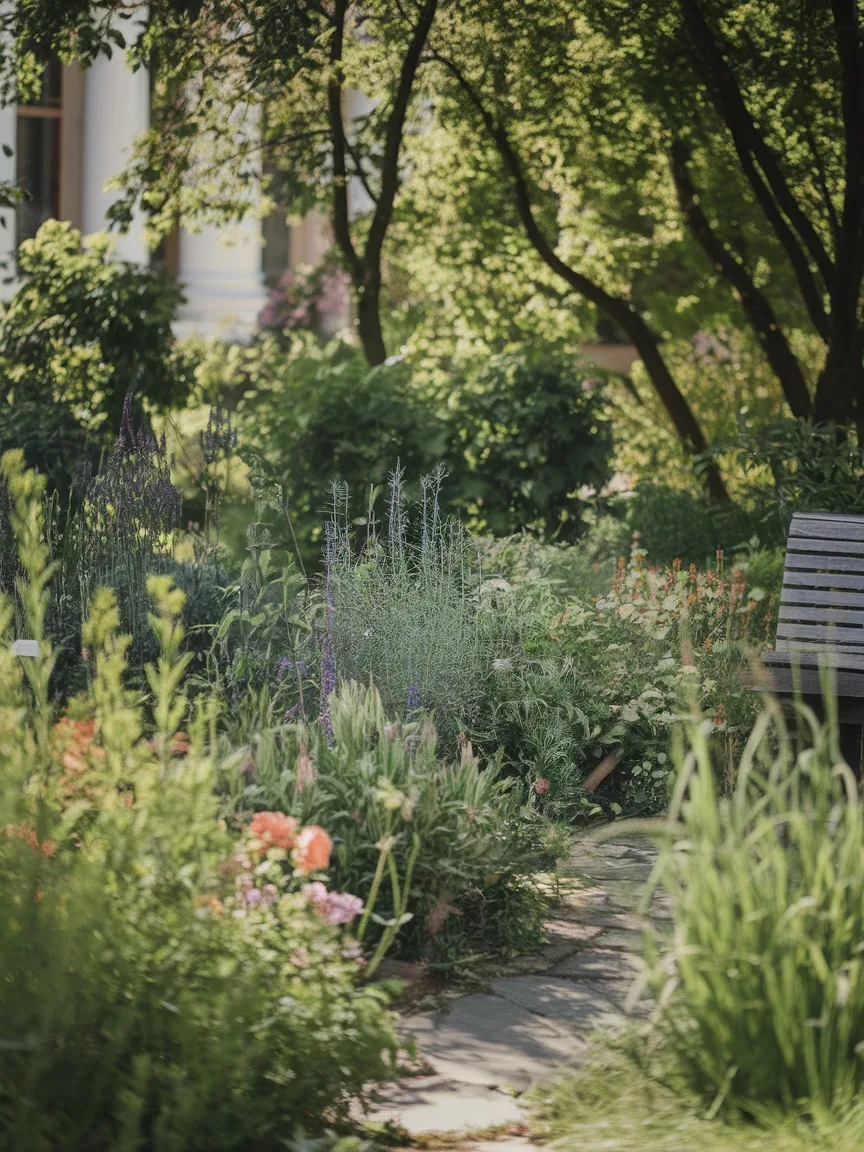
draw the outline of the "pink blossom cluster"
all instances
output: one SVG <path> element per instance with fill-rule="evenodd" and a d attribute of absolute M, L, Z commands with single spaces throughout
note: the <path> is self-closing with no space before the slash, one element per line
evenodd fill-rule
<path fill-rule="evenodd" d="M 348 924 L 364 911 L 364 903 L 360 898 L 352 894 L 329 892 L 324 883 L 319 881 L 305 885 L 302 890 L 304 895 L 317 909 L 331 925 L 336 926 Z"/>

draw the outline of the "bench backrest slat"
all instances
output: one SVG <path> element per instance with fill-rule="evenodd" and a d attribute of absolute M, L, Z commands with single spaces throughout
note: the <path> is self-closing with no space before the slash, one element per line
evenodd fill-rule
<path fill-rule="evenodd" d="M 777 653 L 810 653 L 830 652 L 832 665 L 864 670 L 864 516 L 806 513 L 793 515 L 787 546 L 776 643 Z"/>

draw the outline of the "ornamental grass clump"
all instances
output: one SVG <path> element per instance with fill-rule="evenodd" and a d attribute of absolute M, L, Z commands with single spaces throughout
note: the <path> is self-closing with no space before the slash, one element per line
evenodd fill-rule
<path fill-rule="evenodd" d="M 412 524 L 405 505 L 402 468 L 397 467 L 390 477 L 386 524 L 380 532 L 372 509 L 366 514 L 366 543 L 357 551 L 352 537 L 348 487 L 334 485 L 332 514 L 326 528 L 326 582 L 327 618 L 322 679 L 367 682 L 371 677 L 380 692 L 386 711 L 404 716 L 423 709 L 434 714 L 441 748 L 454 753 L 459 730 L 475 715 L 482 696 L 485 665 L 480 617 L 478 553 L 458 521 L 441 520 L 440 491 L 445 474 L 442 467 L 421 480 L 422 496 L 416 523 Z M 322 701 L 329 695 L 322 684 Z"/>
<path fill-rule="evenodd" d="M 689 750 L 682 756 L 670 812 L 671 840 L 660 856 L 656 879 L 672 899 L 675 931 L 665 950 L 655 957 L 651 977 L 660 1005 L 660 1025 L 669 1051 L 715 1112 L 724 1106 L 763 1118 L 774 1110 L 811 1111 L 848 1105 L 864 1085 L 864 812 L 855 778 L 839 753 L 835 705 L 826 694 L 827 723 L 823 726 L 803 703 L 796 704 L 798 737 L 790 736 L 778 704 L 769 701 L 758 718 L 735 770 L 731 796 L 721 796 L 709 747 L 710 721 L 691 725 Z"/>
<path fill-rule="evenodd" d="M 381 990 L 357 988 L 356 946 L 347 933 L 362 908 L 350 893 L 336 892 L 322 912 L 314 885 L 326 882 L 331 840 L 324 828 L 303 828 L 276 812 L 236 829 L 223 820 L 216 783 L 227 766 L 216 761 L 215 711 L 202 693 L 192 708 L 183 690 L 183 597 L 166 576 L 152 577 L 148 586 L 158 658 L 146 668 L 145 697 L 123 685 L 129 639 L 119 633 L 119 612 L 113 591 L 97 590 L 83 631 L 90 667 L 90 688 L 57 717 L 47 696 L 53 656 L 44 625 L 50 579 L 39 476 L 23 470 L 20 452 L 2 457 L 21 569 L 16 596 L 30 636 L 41 645 L 36 659 L 14 656 L 11 600 L 0 595 L 0 1147 L 18 1152 L 210 1152 L 276 1145 L 300 1126 L 308 1132 L 344 1118 L 365 1082 L 387 1076 L 396 1042 Z"/>

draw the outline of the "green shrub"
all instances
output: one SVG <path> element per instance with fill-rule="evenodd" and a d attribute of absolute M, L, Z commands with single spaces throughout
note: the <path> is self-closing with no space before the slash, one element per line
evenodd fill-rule
<path fill-rule="evenodd" d="M 864 453 L 853 428 L 829 423 L 815 424 L 808 421 L 786 419 L 741 435 L 724 450 L 735 449 L 739 463 L 751 481 L 755 499 L 764 507 L 775 510 L 782 527 L 787 527 L 794 511 L 864 512 Z"/>
<path fill-rule="evenodd" d="M 681 1070 L 706 1100 L 761 1117 L 776 1109 L 791 1111 L 843 1107 L 858 1098 L 864 1081 L 861 1041 L 864 1029 L 864 813 L 853 774 L 839 754 L 835 707 L 829 692 L 826 698 L 827 724 L 821 727 L 808 707 L 796 705 L 798 740 L 788 733 L 778 704 L 769 702 L 756 723 L 742 755 L 728 769 L 735 782 L 728 800 L 719 795 L 708 737 L 710 721 L 691 724 L 687 754 L 679 754 L 679 771 L 669 816 L 673 837 L 661 856 L 656 877 L 671 898 L 675 935 L 655 961 L 652 981 L 662 1008 L 660 1020 L 667 1046 Z"/>
<path fill-rule="evenodd" d="M 721 561 L 706 573 L 673 565 L 663 571 L 647 568 L 643 551 L 635 549 L 628 564 L 620 564 L 611 591 L 603 597 L 561 603 L 536 582 L 493 589 L 488 618 L 497 635 L 517 652 L 492 662 L 485 710 L 470 734 L 484 752 L 501 747 L 505 765 L 527 778 L 544 813 L 563 820 L 606 812 L 659 812 L 666 806 L 671 763 L 668 747 L 684 694 L 693 687 L 714 722 L 715 742 L 733 747 L 747 736 L 757 704 L 741 678 L 756 650 L 765 645 L 773 611 L 763 589 L 749 588 L 741 570 L 726 571 Z M 587 796 L 581 787 L 588 776 L 611 753 L 620 760 L 596 795 Z"/>
<path fill-rule="evenodd" d="M 693 563 L 703 566 L 714 558 L 718 550 L 730 555 L 755 536 L 765 545 L 777 545 L 785 542 L 783 526 L 777 515 L 769 515 L 735 506 L 720 509 L 704 497 L 654 484 L 641 483 L 623 502 L 624 518 L 630 532 L 639 532 L 639 542 L 651 564 L 666 565 L 677 559 L 686 565 Z"/>
<path fill-rule="evenodd" d="M 125 396 L 131 392 L 160 409 L 181 404 L 192 380 L 188 359 L 175 349 L 171 323 L 182 294 L 173 277 L 109 258 L 107 235 L 82 248 L 81 234 L 67 223 L 51 220 L 42 225 L 35 238 L 23 242 L 18 254 L 16 293 L 0 309 L 0 450 L 22 448 L 30 465 L 43 469 L 64 497 L 82 460 L 97 463 L 107 434 L 119 426 Z"/>
<path fill-rule="evenodd" d="M 224 610 L 211 630 L 212 645 L 205 675 L 227 705 L 222 727 L 236 743 L 248 742 L 256 732 L 280 722 L 287 715 L 306 720 L 320 711 L 319 667 L 320 649 L 318 625 L 321 605 L 310 597 L 308 585 L 290 557 L 270 546 L 269 532 L 261 536 L 260 523 L 254 524 L 248 539 L 249 553 L 236 580 L 225 589 Z"/>
<path fill-rule="evenodd" d="M 390 858 L 375 912 L 386 923 L 399 901 L 391 881 L 394 870 L 399 890 L 414 855 L 407 912 L 410 916 L 396 942 L 402 955 L 427 957 L 459 949 L 457 940 L 472 932 L 471 908 L 492 902 L 505 907 L 482 946 L 506 945 L 521 933 L 522 943 L 538 943 L 545 901 L 534 891 L 533 900 L 512 898 L 511 916 L 506 915 L 507 894 L 525 890 L 531 870 L 549 864 L 538 819 L 523 807 L 515 780 L 499 780 L 494 764 L 482 770 L 466 744 L 456 763 L 440 760 L 435 730 L 427 717 L 405 724 L 397 720 L 389 721 L 377 689 L 350 683 L 341 685 L 329 699 L 332 738 L 321 724 L 286 726 L 261 733 L 254 749 L 254 778 L 240 797 L 241 805 L 276 809 L 327 828 L 334 837 L 334 883 L 367 899 L 381 858 L 381 844 L 387 844 Z"/>
<path fill-rule="evenodd" d="M 188 658 L 182 656 L 181 596 L 164 576 L 151 583 L 160 656 L 148 669 L 148 712 L 122 684 L 128 638 L 118 636 L 119 615 L 112 593 L 99 591 L 83 634 L 91 654 L 92 691 L 55 725 L 47 700 L 52 656 L 43 621 L 48 580 L 38 477 L 20 471 L 20 453 L 3 459 L 23 571 L 20 598 L 29 634 L 42 644 L 41 658 L 22 660 L 12 655 L 10 603 L 0 599 L 0 1016 L 3 1030 L 0 1063 L 0 1146 L 25 1152 L 137 1149 L 167 1152 L 244 1148 L 286 1140 L 297 1124 L 312 1130 L 341 1117 L 366 1081 L 386 1074 L 395 1039 L 379 990 L 355 988 L 356 962 L 343 954 L 346 944 L 301 895 L 285 895 L 268 907 L 233 915 L 222 869 L 236 849 L 220 815 L 212 713 L 202 702 L 190 724 L 188 741 L 178 731 L 189 706 L 179 687 Z"/>
<path fill-rule="evenodd" d="M 282 352 L 271 340 L 259 345 L 257 361 L 225 375 L 234 388 L 246 379 L 246 391 L 238 406 L 239 452 L 257 474 L 282 486 L 304 560 L 309 568 L 318 564 L 321 550 L 321 513 L 328 505 L 332 481 L 345 482 L 353 492 L 364 493 L 369 485 L 383 485 L 397 456 L 414 477 L 432 468 L 446 450 L 446 429 L 429 400 L 413 383 L 405 363 L 389 363 L 370 369 L 358 350 L 338 340 L 321 347 L 312 337 L 297 334 L 289 353 Z"/>
<path fill-rule="evenodd" d="M 609 479 L 612 435 L 604 414 L 602 389 L 572 357 L 543 348 L 514 352 L 490 358 L 477 372 L 470 373 L 449 399 L 453 444 L 448 464 L 456 481 L 453 492 L 454 505 L 466 513 L 471 528 L 500 537 L 528 528 L 548 539 L 573 540 L 582 532 L 582 507 L 578 491 L 584 487 L 599 491 Z"/>
<path fill-rule="evenodd" d="M 517 586 L 536 603 L 563 604 L 570 600 L 591 600 L 610 591 L 616 570 L 618 557 L 630 552 L 630 543 L 625 524 L 607 517 L 623 529 L 623 536 L 615 537 L 621 548 L 609 549 L 601 547 L 592 529 L 574 545 L 544 543 L 527 532 L 497 540 L 492 538 L 481 539 L 481 567 L 486 581 L 502 579 Z"/>

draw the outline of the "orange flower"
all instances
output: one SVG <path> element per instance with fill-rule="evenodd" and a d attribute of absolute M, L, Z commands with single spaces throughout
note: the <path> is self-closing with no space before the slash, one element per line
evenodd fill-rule
<path fill-rule="evenodd" d="M 182 731 L 177 731 L 172 739 L 171 751 L 174 756 L 180 756 L 188 753 L 190 746 L 190 742 L 186 733 Z"/>
<path fill-rule="evenodd" d="M 264 853 L 269 847 L 276 847 L 286 850 L 290 850 L 294 844 L 298 821 L 279 812 L 260 812 L 255 814 L 250 822 L 249 831 L 255 850 Z"/>
<path fill-rule="evenodd" d="M 195 897 L 194 902 L 196 906 L 209 912 L 215 918 L 221 915 L 224 910 L 222 903 L 218 898 L 212 895 L 200 895 Z"/>
<path fill-rule="evenodd" d="M 310 872 L 324 870 L 329 866 L 333 845 L 332 839 L 324 829 L 318 826 L 312 825 L 302 828 L 297 837 L 296 842 L 292 855 L 292 859 L 297 869 L 303 872 Z"/>
<path fill-rule="evenodd" d="M 24 839 L 34 851 L 39 852 L 47 857 L 53 857 L 57 851 L 53 840 L 47 839 L 40 844 L 36 832 L 29 823 L 7 825 L 4 830 L 7 837 Z"/>
<path fill-rule="evenodd" d="M 79 787 L 78 778 L 86 774 L 94 761 L 104 759 L 105 755 L 104 749 L 94 744 L 95 730 L 95 721 L 91 719 L 72 720 L 68 717 L 63 717 L 53 726 L 52 739 L 55 754 L 59 759 L 65 771 L 60 783 L 64 800 L 71 801 Z"/>

